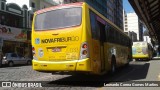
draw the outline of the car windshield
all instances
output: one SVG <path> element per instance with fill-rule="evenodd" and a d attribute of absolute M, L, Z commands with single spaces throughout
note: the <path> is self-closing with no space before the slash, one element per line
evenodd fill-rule
<path fill-rule="evenodd" d="M 11 57 L 17 57 L 17 54 L 13 53 L 12 52 Z"/>
<path fill-rule="evenodd" d="M 81 24 L 82 12 L 82 8 L 80 7 L 69 7 L 71 8 L 66 8 L 54 10 L 43 13 L 42 14 L 38 14 L 35 19 L 35 30 L 42 30 L 55 29 L 69 27 L 76 26 Z"/>
<path fill-rule="evenodd" d="M 10 54 L 7 53 L 3 56 L 7 56 L 6 57 Z"/>

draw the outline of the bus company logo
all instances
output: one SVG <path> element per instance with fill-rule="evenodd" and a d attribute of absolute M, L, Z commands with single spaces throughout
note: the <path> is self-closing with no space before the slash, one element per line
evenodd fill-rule
<path fill-rule="evenodd" d="M 38 38 L 35 39 L 35 44 L 40 44 L 40 39 Z"/>
<path fill-rule="evenodd" d="M 43 57 L 44 53 L 42 48 L 40 48 L 39 47 L 38 52 L 39 57 Z"/>
<path fill-rule="evenodd" d="M 79 37 L 77 36 L 73 36 L 71 37 L 67 37 L 55 38 L 45 39 L 41 40 L 41 43 L 53 43 L 60 42 L 64 42 L 77 41 L 79 40 Z"/>
<path fill-rule="evenodd" d="M 2 87 L 11 87 L 11 82 L 2 82 Z"/>

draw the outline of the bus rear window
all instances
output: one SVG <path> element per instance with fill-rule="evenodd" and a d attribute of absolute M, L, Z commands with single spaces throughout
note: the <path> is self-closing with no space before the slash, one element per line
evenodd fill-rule
<path fill-rule="evenodd" d="M 72 7 L 70 8 L 66 8 L 54 10 L 50 11 L 40 14 L 37 15 L 35 19 L 35 30 L 42 30 L 55 29 L 64 28 L 68 27 L 77 26 L 81 24 L 82 14 L 82 8 L 80 7 Z"/>

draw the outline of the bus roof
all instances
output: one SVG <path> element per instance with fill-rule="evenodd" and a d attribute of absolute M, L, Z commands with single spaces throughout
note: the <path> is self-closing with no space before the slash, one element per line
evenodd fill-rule
<path fill-rule="evenodd" d="M 117 29 L 115 30 L 117 30 L 125 36 L 129 38 L 130 39 L 131 39 L 128 35 L 124 33 L 122 29 L 121 29 L 107 18 L 99 12 L 94 8 L 90 6 L 90 5 L 86 3 L 89 7 L 90 9 L 95 10 L 93 11 L 97 13 L 95 14 L 99 14 L 101 18 L 102 18 L 108 22 L 109 24 L 115 28 Z"/>
<path fill-rule="evenodd" d="M 55 6 L 54 6 L 47 8 L 39 10 L 34 13 L 39 14 L 49 11 L 56 9 L 58 9 L 64 7 L 77 6 L 82 6 L 83 2 L 79 2 L 75 3 L 63 4 Z"/>
<path fill-rule="evenodd" d="M 77 2 L 75 3 L 63 4 L 55 6 L 54 6 L 47 8 L 39 10 L 34 13 L 39 14 L 49 11 L 62 8 L 73 6 L 82 6 L 83 3 L 85 3 L 85 2 Z M 105 18 L 106 21 L 106 18 L 108 22 L 109 21 L 112 26 L 115 26 L 113 27 L 118 28 L 115 30 L 119 29 L 118 30 L 124 35 L 130 38 L 129 36 L 124 33 L 123 32 L 122 30 L 113 23 L 111 22 L 109 20 L 96 10 L 86 3 L 91 9 L 93 9 L 98 13 L 103 16 L 101 18 L 105 19 L 103 18 Z"/>

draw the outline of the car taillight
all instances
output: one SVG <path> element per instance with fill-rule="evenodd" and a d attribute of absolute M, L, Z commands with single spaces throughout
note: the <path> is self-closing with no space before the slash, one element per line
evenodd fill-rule
<path fill-rule="evenodd" d="M 36 48 L 32 47 L 32 52 L 34 56 L 35 53 L 35 49 Z"/>
<path fill-rule="evenodd" d="M 3 59 L 6 59 L 6 56 L 4 56 Z"/>
<path fill-rule="evenodd" d="M 36 56 L 35 48 L 33 47 L 32 46 L 32 50 L 33 58 L 34 60 L 38 60 Z"/>
<path fill-rule="evenodd" d="M 87 48 L 87 44 L 83 44 L 82 48 Z"/>
<path fill-rule="evenodd" d="M 89 49 L 88 44 L 89 43 L 85 42 L 83 44 L 82 42 L 80 54 L 80 59 L 84 59 L 89 57 Z"/>
<path fill-rule="evenodd" d="M 83 50 L 82 54 L 85 55 L 87 55 L 87 50 Z"/>

